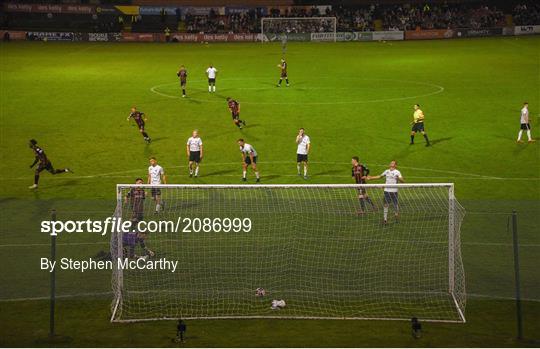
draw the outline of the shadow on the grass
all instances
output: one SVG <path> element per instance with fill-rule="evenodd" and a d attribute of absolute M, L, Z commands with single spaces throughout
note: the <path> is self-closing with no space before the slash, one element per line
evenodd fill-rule
<path fill-rule="evenodd" d="M 437 145 L 436 144 L 448 141 L 453 139 L 453 137 L 445 137 L 447 138 L 442 138 L 431 140 L 431 142 L 429 142 L 433 145 Z"/>

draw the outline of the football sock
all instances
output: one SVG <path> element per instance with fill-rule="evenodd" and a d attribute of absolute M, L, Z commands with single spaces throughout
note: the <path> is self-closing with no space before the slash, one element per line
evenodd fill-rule
<path fill-rule="evenodd" d="M 280 79 L 278 83 L 278 85 L 281 85 L 282 81 L 282 79 Z"/>
<path fill-rule="evenodd" d="M 140 247 L 144 250 L 146 250 L 146 248 L 145 243 L 143 239 L 140 239 L 139 243 Z"/>
<path fill-rule="evenodd" d="M 523 130 L 520 130 L 518 134 L 517 142 L 518 141 L 520 141 L 522 136 Z"/>
<path fill-rule="evenodd" d="M 57 174 L 67 172 L 66 169 L 57 169 L 51 174 Z"/>
<path fill-rule="evenodd" d="M 211 86 L 209 86 L 208 89 L 209 92 L 211 92 Z"/>
<path fill-rule="evenodd" d="M 307 176 L 308 169 L 307 165 L 304 165 L 304 176 Z"/>
<path fill-rule="evenodd" d="M 244 169 L 243 173 L 242 177 L 243 175 L 243 178 L 246 178 L 246 172 Z"/>
<path fill-rule="evenodd" d="M 217 91 L 216 90 L 215 84 L 213 87 L 212 85 L 213 92 Z"/>
<path fill-rule="evenodd" d="M 428 145 L 430 144 L 427 134 L 424 134 L 424 137 Z"/>
<path fill-rule="evenodd" d="M 39 175 L 35 175 L 34 178 L 34 184 L 37 185 L 39 181 Z"/>
<path fill-rule="evenodd" d="M 146 132 L 142 132 L 142 134 L 145 139 L 149 138 L 148 134 Z"/>
<path fill-rule="evenodd" d="M 195 176 L 198 176 L 199 170 L 199 166 L 197 165 L 195 169 Z"/>
<path fill-rule="evenodd" d="M 161 209 L 161 205 L 160 204 L 156 204 L 156 210 L 155 208 L 156 212 L 159 212 Z"/>
<path fill-rule="evenodd" d="M 527 134 L 529 142 L 531 139 L 531 131 L 529 130 L 527 130 Z"/>
<path fill-rule="evenodd" d="M 384 207 L 384 220 L 387 221 L 388 211 L 388 207 Z"/>
<path fill-rule="evenodd" d="M 415 143 L 414 142 L 414 135 L 412 135 L 410 136 L 411 140 L 411 144 Z"/>
<path fill-rule="evenodd" d="M 372 207 L 376 207 L 375 206 L 373 202 L 370 197 L 367 197 L 366 200 Z"/>
<path fill-rule="evenodd" d="M 286 80 L 286 84 L 288 85 L 289 84 L 289 80 L 287 78 Z"/>
<path fill-rule="evenodd" d="M 365 199 L 363 198 L 358 199 L 360 200 L 360 204 L 362 211 L 365 211 L 366 210 Z"/>
<path fill-rule="evenodd" d="M 256 178 L 259 179 L 260 178 L 258 170 L 256 173 L 255 171 Z"/>
<path fill-rule="evenodd" d="M 185 89 L 182 89 L 182 94 L 185 95 L 186 95 Z"/>
<path fill-rule="evenodd" d="M 297 172 L 299 176 L 301 173 L 301 167 L 300 163 L 297 163 Z"/>

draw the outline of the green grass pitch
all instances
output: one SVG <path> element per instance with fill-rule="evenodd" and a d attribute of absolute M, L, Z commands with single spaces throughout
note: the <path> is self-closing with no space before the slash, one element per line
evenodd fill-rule
<path fill-rule="evenodd" d="M 531 37 L 384 43 L 289 43 L 287 50 L 291 87 L 276 88 L 281 44 L 158 44 L 0 43 L 0 250 L 2 257 L 0 277 L 0 346 L 47 346 L 49 273 L 39 270 L 39 258 L 49 255 L 49 237 L 39 232 L 39 221 L 48 218 L 50 209 L 56 208 L 60 219 L 102 218 L 114 211 L 116 183 L 132 183 L 137 176 L 145 177 L 149 156 L 156 156 L 168 174 L 170 183 L 241 183 L 240 157 L 235 139 L 243 137 L 258 150 L 262 183 L 351 183 L 349 158 L 356 154 L 377 175 L 395 158 L 407 182 L 454 182 L 458 199 L 467 212 L 462 229 L 462 246 L 468 296 L 465 324 L 426 324 L 423 339 L 412 340 L 407 322 L 264 320 L 189 321 L 187 346 L 517 346 L 538 345 L 540 329 L 540 277 L 537 266 L 540 247 L 538 228 L 540 209 L 540 144 L 516 144 L 521 103 L 529 101 L 533 137 L 540 137 L 540 36 Z M 71 337 L 70 346 L 170 346 L 175 324 L 166 321 L 110 325 L 110 272 L 63 272 L 58 272 L 58 302 L 57 333 Z M 508 213 L 518 210 L 526 342 L 515 341 L 511 234 L 507 230 Z M 59 257 L 87 258 L 108 247 L 106 239 L 90 234 L 61 235 L 58 248 Z M 30 191 L 33 155 L 26 142 L 35 137 L 56 167 L 70 166 L 76 173 L 53 176 L 43 172 L 38 191 Z M 305 127 L 313 142 L 309 181 L 296 177 L 294 138 L 299 127 Z M 185 143 L 194 128 L 199 129 L 206 149 L 199 179 L 187 177 Z M 419 102 L 426 115 L 426 129 L 434 145 L 428 149 L 419 135 L 414 146 L 408 146 L 412 105 Z M 148 115 L 147 130 L 154 142 L 147 146 L 135 127 L 125 120 L 133 104 Z M 247 127 L 241 131 L 233 125 L 224 98 L 229 96 L 239 100 Z M 208 95 L 204 71 L 210 62 L 218 68 L 217 93 Z M 188 68 L 188 98 L 182 99 L 175 72 L 182 63 Z M 252 174 L 247 185 L 255 185 Z"/>

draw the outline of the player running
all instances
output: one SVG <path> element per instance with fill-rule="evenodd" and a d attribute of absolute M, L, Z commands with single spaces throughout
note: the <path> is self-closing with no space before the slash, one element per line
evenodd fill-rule
<path fill-rule="evenodd" d="M 366 184 L 366 179 L 370 172 L 368 168 L 359 162 L 359 158 L 357 156 L 353 156 L 351 161 L 352 167 L 352 176 L 356 184 Z M 360 204 L 360 208 L 357 214 L 364 214 L 366 211 L 366 200 L 370 204 L 373 210 L 377 209 L 376 208 L 373 202 L 369 197 L 365 188 L 361 186 L 358 190 L 358 197 Z"/>
<path fill-rule="evenodd" d="M 28 188 L 31 189 L 37 189 L 41 171 L 46 170 L 54 175 L 69 172 L 74 172 L 67 168 L 59 169 L 55 169 L 50 161 L 47 157 L 43 149 L 37 145 L 37 141 L 32 138 L 29 142 L 30 147 L 34 152 L 35 156 L 35 160 L 30 166 L 31 170 L 39 162 L 38 166 L 35 171 L 34 180 L 34 184 Z"/>
<path fill-rule="evenodd" d="M 296 135 L 297 153 L 297 172 L 298 176 L 301 176 L 301 165 L 303 165 L 303 178 L 307 180 L 308 178 L 308 154 L 311 148 L 310 138 L 305 132 L 304 128 L 300 128 L 297 137 Z"/>
<path fill-rule="evenodd" d="M 186 96 L 186 92 L 187 74 L 188 76 L 187 71 L 183 64 L 182 66 L 181 64 L 179 71 L 177 73 L 177 77 L 179 77 L 180 81 L 180 86 L 182 90 L 182 97 L 185 98 Z"/>
<path fill-rule="evenodd" d="M 146 118 L 144 113 L 137 110 L 136 107 L 132 107 L 131 112 L 127 119 L 128 121 L 131 119 L 135 120 L 140 132 L 142 135 L 144 139 L 147 144 L 150 144 L 151 140 L 147 133 L 145 131 L 145 121 L 147 121 L 147 118 Z"/>
<path fill-rule="evenodd" d="M 150 164 L 148 171 L 148 178 L 147 183 L 153 185 L 166 184 L 166 176 L 163 168 L 160 165 L 159 166 L 155 157 L 151 157 L 149 160 Z M 161 190 L 158 188 L 151 188 L 151 194 L 153 199 L 156 203 L 155 210 L 155 214 L 156 214 L 163 210 L 162 204 L 164 204 L 161 199 Z"/>
<path fill-rule="evenodd" d="M 420 108 L 420 104 L 415 104 L 414 107 L 413 120 L 411 124 L 413 125 L 412 127 L 410 139 L 410 145 L 414 145 L 414 139 L 416 132 L 420 132 L 422 134 L 426 141 L 426 147 L 430 146 L 431 145 L 429 140 L 427 134 L 424 129 L 424 114 Z"/>
<path fill-rule="evenodd" d="M 206 74 L 208 78 L 208 91 L 211 92 L 215 92 L 216 90 L 215 81 L 216 83 L 216 78 L 218 70 L 210 64 L 206 71 Z"/>
<path fill-rule="evenodd" d="M 258 154 L 251 144 L 245 143 L 244 139 L 238 139 L 237 143 L 240 147 L 242 158 L 242 166 L 243 170 L 242 181 L 247 181 L 246 174 L 247 176 L 247 169 L 250 164 L 255 174 L 256 178 L 256 182 L 260 182 L 260 177 L 259 173 L 257 169 L 257 158 Z"/>
<path fill-rule="evenodd" d="M 281 59 L 281 61 L 279 65 L 278 63 L 278 68 L 280 68 L 281 74 L 280 72 L 280 77 L 277 87 L 281 87 L 282 80 L 285 79 L 286 81 L 286 86 L 289 87 L 289 82 L 287 72 L 287 64 L 285 60 L 286 59 Z"/>
<path fill-rule="evenodd" d="M 387 220 L 389 204 L 392 203 L 395 211 L 395 218 L 397 223 L 399 216 L 398 193 L 398 188 L 394 187 L 384 187 L 384 220 L 383 222 L 386 226 Z M 400 171 L 397 168 L 397 163 L 394 159 L 390 164 L 388 169 L 384 171 L 381 175 L 377 176 L 367 176 L 366 179 L 369 180 L 379 179 L 385 176 L 386 184 L 396 185 L 399 182 L 403 183 L 404 181 Z"/>
<path fill-rule="evenodd" d="M 526 131 L 529 143 L 536 142 L 536 140 L 532 139 L 531 134 L 531 130 L 529 120 L 528 102 L 524 102 L 523 109 L 522 107 L 521 111 L 520 124 L 521 122 L 520 130 L 518 134 L 517 143 L 524 143 L 521 139 L 524 130 Z"/>
<path fill-rule="evenodd" d="M 198 134 L 198 130 L 194 130 L 191 137 L 187 140 L 186 147 L 186 151 L 189 161 L 188 165 L 189 173 L 189 177 L 193 176 L 198 177 L 199 171 L 199 164 L 203 157 L 203 143 L 201 139 Z M 195 163 L 195 170 L 193 170 L 193 166 Z"/>
<path fill-rule="evenodd" d="M 228 107 L 231 112 L 233 123 L 240 129 L 242 129 L 246 124 L 245 120 L 241 120 L 240 117 L 240 103 L 230 97 L 227 97 L 226 99 L 228 106 Z"/>

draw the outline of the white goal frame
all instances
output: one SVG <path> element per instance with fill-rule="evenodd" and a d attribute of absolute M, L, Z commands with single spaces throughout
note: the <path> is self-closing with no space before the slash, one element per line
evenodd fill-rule
<path fill-rule="evenodd" d="M 318 19 L 321 20 L 333 20 L 333 31 L 329 32 L 319 32 L 322 33 L 329 33 L 333 34 L 333 40 L 328 40 L 336 42 L 337 40 L 337 17 L 261 17 L 261 41 L 264 42 L 266 41 L 266 34 L 269 32 L 265 32 L 265 25 L 264 27 L 265 22 L 291 21 L 313 21 Z M 310 34 L 314 32 L 304 32 L 307 34 Z"/>
<path fill-rule="evenodd" d="M 464 272 L 461 258 L 460 237 L 456 233 L 460 228 L 459 213 L 464 211 L 460 204 L 456 200 L 454 192 L 454 183 L 404 183 L 395 185 L 383 184 L 277 184 L 235 185 L 217 184 L 164 184 L 157 185 L 145 184 L 116 184 L 116 194 L 117 205 L 113 217 L 122 217 L 122 209 L 124 201 L 124 190 L 133 188 L 156 189 L 165 189 L 169 188 L 182 189 L 241 189 L 250 190 L 259 189 L 330 188 L 372 189 L 397 188 L 448 188 L 448 294 L 455 305 L 459 320 L 431 319 L 421 319 L 422 321 L 448 323 L 466 323 L 464 312 L 465 290 Z M 213 316 L 181 317 L 185 320 L 206 319 L 210 320 L 219 319 L 316 319 L 347 320 L 392 320 L 411 321 L 407 318 L 377 317 L 336 317 L 314 316 L 268 316 L 264 315 L 258 316 L 249 315 L 245 316 Z M 111 308 L 112 313 L 110 322 L 132 322 L 166 320 L 177 320 L 177 317 L 162 317 L 138 319 L 120 319 L 115 318 L 122 304 L 124 282 L 123 270 L 113 268 L 112 278 L 114 299 Z M 455 282 L 456 270 L 456 254 L 459 259 L 458 267 L 463 279 L 462 304 L 456 296 Z M 122 234 L 117 234 L 117 254 L 122 256 Z"/>

